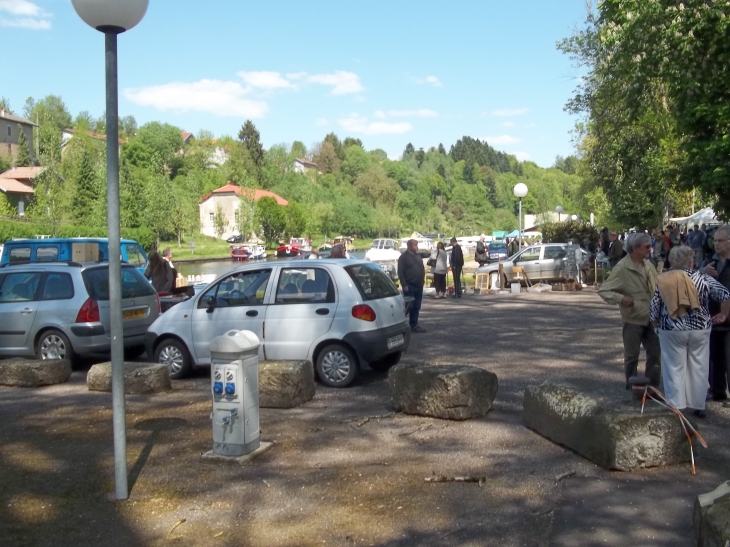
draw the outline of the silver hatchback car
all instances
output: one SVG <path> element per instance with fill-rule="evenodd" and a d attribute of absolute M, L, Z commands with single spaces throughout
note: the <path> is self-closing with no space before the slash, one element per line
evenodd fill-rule
<path fill-rule="evenodd" d="M 410 333 L 405 317 L 403 296 L 378 265 L 370 262 L 338 259 L 316 260 L 295 260 L 248 264 L 223 275 L 194 297 L 173 307 L 158 318 L 148 331 L 147 351 L 157 362 L 169 364 L 173 378 L 185 377 L 194 366 L 209 366 L 211 361 L 209 346 L 212 339 L 232 329 L 253 331 L 260 339 L 259 358 L 273 360 L 308 360 L 313 363 L 318 376 L 327 386 L 342 387 L 349 385 L 357 375 L 359 367 L 367 364 L 373 369 L 384 370 L 396 364 L 409 345 Z"/>
<path fill-rule="evenodd" d="M 82 264 L 69 262 L 16 265 L 11 265 L 0 269 L 0 356 L 36 356 L 42 359 L 73 359 L 79 355 L 94 353 L 108 353 L 110 349 L 109 302 L 109 279 L 108 264 Z M 122 270 L 122 296 L 124 345 L 129 358 L 143 353 L 146 330 L 159 315 L 159 298 L 151 285 L 133 265 L 123 265 Z"/>

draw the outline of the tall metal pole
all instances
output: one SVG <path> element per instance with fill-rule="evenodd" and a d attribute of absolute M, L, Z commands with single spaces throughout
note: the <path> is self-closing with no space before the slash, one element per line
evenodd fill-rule
<path fill-rule="evenodd" d="M 115 478 L 116 500 L 128 499 L 128 493 L 124 369 L 123 323 L 121 290 L 122 284 L 121 271 L 119 178 L 118 113 L 117 37 L 119 29 L 105 30 L 106 91 L 106 157 L 108 242 L 109 280 L 109 305 L 111 340 L 112 386 Z"/>
<path fill-rule="evenodd" d="M 519 241 L 519 248 L 521 251 L 522 247 L 522 238 L 521 240 L 522 232 L 522 199 L 520 196 L 519 201 L 519 231 L 518 235 Z"/>

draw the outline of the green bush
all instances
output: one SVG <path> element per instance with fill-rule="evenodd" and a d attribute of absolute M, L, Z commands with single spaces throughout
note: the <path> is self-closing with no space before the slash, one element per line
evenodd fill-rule
<path fill-rule="evenodd" d="M 0 225 L 0 243 L 15 238 L 34 238 L 39 235 L 51 235 L 51 227 L 41 222 L 36 222 L 16 220 L 1 220 Z M 62 238 L 83 237 L 107 237 L 107 230 L 76 224 L 59 226 L 56 231 L 56 237 Z M 155 238 L 154 234 L 149 228 L 142 227 L 138 228 L 122 228 L 121 233 L 123 238 L 137 240 L 147 252 L 154 248 Z"/>
<path fill-rule="evenodd" d="M 599 239 L 599 231 L 594 227 L 587 223 L 572 221 L 552 223 L 545 223 L 541 226 L 541 230 L 543 237 L 543 243 L 567 243 L 570 239 L 581 244 L 590 243 L 596 244 Z"/>
<path fill-rule="evenodd" d="M 144 227 L 137 228 L 122 228 L 121 233 L 123 238 L 136 240 L 143 247 L 146 252 L 153 251 L 156 240 L 154 232 L 148 228 Z"/>
<path fill-rule="evenodd" d="M 42 232 L 37 232 L 38 227 L 30 222 L 10 220 L 0 221 L 0 243 L 15 238 L 31 238 Z"/>

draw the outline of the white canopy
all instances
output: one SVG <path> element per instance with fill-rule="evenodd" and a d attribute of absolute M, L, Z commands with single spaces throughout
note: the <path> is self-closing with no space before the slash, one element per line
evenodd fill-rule
<path fill-rule="evenodd" d="M 680 224 L 697 224 L 717 222 L 713 208 L 704 208 L 690 216 L 686 217 L 677 217 L 668 219 L 672 222 Z"/>

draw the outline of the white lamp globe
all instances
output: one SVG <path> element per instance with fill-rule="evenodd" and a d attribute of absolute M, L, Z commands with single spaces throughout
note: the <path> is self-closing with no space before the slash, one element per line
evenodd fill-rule
<path fill-rule="evenodd" d="M 523 183 L 519 183 L 514 186 L 514 187 L 513 191 L 515 196 L 519 198 L 523 198 L 527 195 L 528 191 L 528 187 Z"/>
<path fill-rule="evenodd" d="M 142 19 L 147 11 L 149 0 L 71 0 L 75 11 L 83 21 L 93 28 L 105 32 L 112 29 L 121 32 L 129 30 L 138 24 Z"/>
<path fill-rule="evenodd" d="M 571 218 L 573 221 L 577 221 L 578 220 L 578 216 L 574 214 L 574 215 L 571 216 Z"/>
<path fill-rule="evenodd" d="M 564 211 L 563 207 L 559 205 L 556 208 L 556 212 L 560 214 L 561 213 Z"/>

